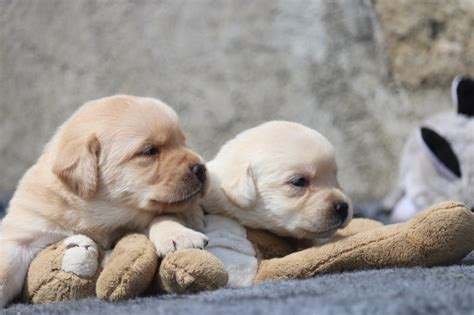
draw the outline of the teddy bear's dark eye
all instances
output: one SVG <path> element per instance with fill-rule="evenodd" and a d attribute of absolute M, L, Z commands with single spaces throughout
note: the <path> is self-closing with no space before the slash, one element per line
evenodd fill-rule
<path fill-rule="evenodd" d="M 144 156 L 149 156 L 149 157 L 158 155 L 159 153 L 159 149 L 154 146 L 153 146 L 149 145 L 151 146 L 147 146 L 141 151 L 141 155 Z"/>
<path fill-rule="evenodd" d="M 421 138 L 427 149 L 430 151 L 436 162 L 449 172 L 455 175 L 456 177 L 461 178 L 462 176 L 459 160 L 450 143 L 447 139 L 438 133 L 434 130 L 428 127 L 421 127 L 420 130 Z"/>
<path fill-rule="evenodd" d="M 300 178 L 296 178 L 289 181 L 289 185 L 290 184 L 297 187 L 304 187 L 308 186 L 309 183 L 308 180 L 303 177 L 298 177 Z"/>

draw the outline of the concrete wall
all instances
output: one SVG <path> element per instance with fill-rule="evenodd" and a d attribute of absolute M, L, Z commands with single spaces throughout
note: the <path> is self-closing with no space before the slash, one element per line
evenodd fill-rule
<path fill-rule="evenodd" d="M 401 147 L 408 132 L 426 114 L 450 107 L 449 92 L 450 73 L 446 74 L 446 80 L 422 81 L 412 84 L 397 72 L 395 48 L 397 44 L 385 17 L 387 0 L 374 3 L 360 0 L 214 1 L 207 0 L 127 1 L 2 0 L 0 6 L 0 191 L 12 190 L 22 174 L 35 160 L 57 126 L 85 101 L 112 94 L 125 93 L 157 97 L 174 107 L 179 113 L 191 146 L 210 159 L 222 144 L 238 132 L 267 120 L 278 119 L 294 120 L 317 129 L 326 135 L 336 146 L 342 184 L 357 201 L 379 198 L 385 194 L 394 181 Z M 423 1 L 428 6 L 436 3 Z"/>

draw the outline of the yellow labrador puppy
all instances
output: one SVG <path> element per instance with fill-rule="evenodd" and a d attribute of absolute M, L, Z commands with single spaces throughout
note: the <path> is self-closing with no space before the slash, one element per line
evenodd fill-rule
<path fill-rule="evenodd" d="M 294 122 L 272 121 L 242 132 L 224 145 L 214 159 L 207 164 L 210 178 L 209 193 L 199 202 L 207 213 L 204 231 L 209 238 L 208 250 L 222 260 L 226 266 L 229 276 L 228 287 L 241 287 L 250 285 L 257 271 L 257 262 L 252 244 L 247 240 L 246 231 L 242 226 L 268 230 L 279 235 L 319 242 L 326 240 L 338 229 L 346 226 L 352 217 L 352 207 L 349 199 L 340 186 L 337 179 L 337 169 L 334 148 L 326 138 L 314 130 Z"/>
<path fill-rule="evenodd" d="M 191 208 L 206 188 L 206 170 L 200 157 L 185 145 L 185 136 L 179 125 L 176 113 L 164 103 L 154 99 L 121 95 L 100 99 L 87 103 L 59 128 L 36 163 L 26 173 L 19 184 L 1 226 L 0 235 L 0 307 L 2 308 L 21 291 L 27 269 L 33 257 L 46 246 L 73 234 L 85 234 L 106 248 L 127 231 L 146 231 L 160 255 L 182 248 L 196 247 L 203 248 L 207 243 L 206 236 L 187 227 L 200 224 L 200 214 L 182 210 Z"/>

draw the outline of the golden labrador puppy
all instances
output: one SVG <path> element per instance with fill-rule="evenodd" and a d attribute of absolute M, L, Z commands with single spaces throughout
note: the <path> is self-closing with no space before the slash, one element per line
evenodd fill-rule
<path fill-rule="evenodd" d="M 232 217 L 242 224 L 249 227 L 269 230 L 279 235 L 305 239 L 321 240 L 329 237 L 338 229 L 348 224 L 352 217 L 352 208 L 349 197 L 342 191 L 337 178 L 337 168 L 334 148 L 326 138 L 316 131 L 297 123 L 282 121 L 271 121 L 241 133 L 224 145 L 214 159 L 207 164 L 211 181 L 209 192 L 200 202 L 208 212 L 222 214 Z"/>
<path fill-rule="evenodd" d="M 1 226 L 0 235 L 0 308 L 2 308 L 21 291 L 27 269 L 33 257 L 46 246 L 74 234 L 85 234 L 106 248 L 110 247 L 114 241 L 128 231 L 146 231 L 160 255 L 182 248 L 194 247 L 203 248 L 207 243 L 207 237 L 183 225 L 193 226 L 200 223 L 200 213 L 182 210 L 191 209 L 199 197 L 206 189 L 206 170 L 200 157 L 185 145 L 185 137 L 179 125 L 176 113 L 164 103 L 154 99 L 122 95 L 104 98 L 87 103 L 59 128 L 36 163 L 26 173 L 20 182 Z"/>
<path fill-rule="evenodd" d="M 251 285 L 257 272 L 258 263 L 253 245 L 248 241 L 246 230 L 241 226 L 271 231 L 279 235 L 305 240 L 302 245 L 323 242 L 332 236 L 337 229 L 345 227 L 351 219 L 353 210 L 349 198 L 340 187 L 337 177 L 337 168 L 334 148 L 326 138 L 316 131 L 297 123 L 282 121 L 272 121 L 242 132 L 224 145 L 214 159 L 207 164 L 210 180 L 209 191 L 200 203 L 206 212 L 204 233 L 209 237 L 208 250 L 225 264 L 229 276 L 228 287 L 243 287 Z"/>

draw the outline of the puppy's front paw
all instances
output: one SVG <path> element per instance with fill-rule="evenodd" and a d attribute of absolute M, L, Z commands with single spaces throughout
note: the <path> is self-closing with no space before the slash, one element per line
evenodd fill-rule
<path fill-rule="evenodd" d="M 206 247 L 208 243 L 208 237 L 202 233 L 186 228 L 162 236 L 153 240 L 155 245 L 158 256 L 164 256 L 169 253 L 174 252 L 181 249 L 192 248 L 197 248 L 202 249 Z"/>

